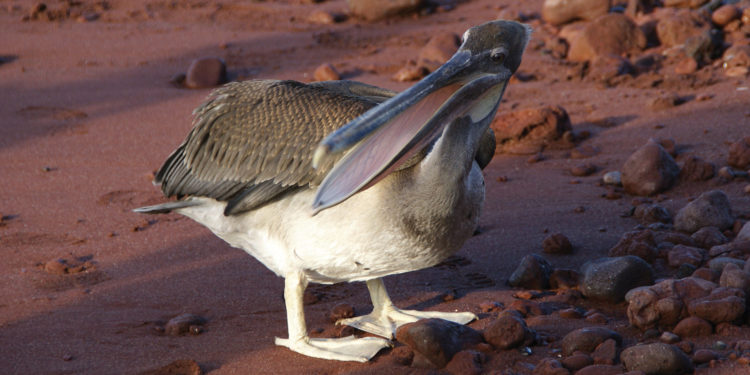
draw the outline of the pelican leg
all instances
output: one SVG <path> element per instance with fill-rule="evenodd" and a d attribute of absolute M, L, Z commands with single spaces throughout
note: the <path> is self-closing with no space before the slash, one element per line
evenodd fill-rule
<path fill-rule="evenodd" d="M 341 338 L 332 338 L 328 339 L 310 338 L 307 333 L 303 307 L 303 294 L 308 282 L 301 273 L 294 273 L 285 277 L 285 289 L 284 294 L 286 306 L 289 339 L 275 338 L 275 344 L 286 347 L 294 351 L 307 356 L 331 360 L 366 362 L 373 357 L 383 348 L 393 346 L 389 340 L 374 337 L 358 338 L 352 336 Z"/>
<path fill-rule="evenodd" d="M 336 324 L 345 324 L 356 328 L 382 337 L 393 338 L 399 326 L 417 321 L 421 319 L 438 318 L 454 322 L 461 324 L 465 324 L 477 318 L 475 314 L 468 312 L 461 312 L 455 313 L 409 310 L 402 310 L 395 307 L 392 302 L 386 290 L 382 279 L 379 278 L 366 281 L 370 293 L 373 304 L 373 310 L 370 314 L 358 317 L 338 320 Z"/>

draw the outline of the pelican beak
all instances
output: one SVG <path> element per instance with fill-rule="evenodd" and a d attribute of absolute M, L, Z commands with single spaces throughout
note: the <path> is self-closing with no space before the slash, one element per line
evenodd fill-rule
<path fill-rule="evenodd" d="M 410 88 L 375 107 L 331 134 L 320 143 L 314 154 L 313 166 L 321 165 L 328 159 L 343 152 L 347 152 L 334 166 L 318 188 L 313 207 L 315 213 L 344 201 L 354 194 L 375 184 L 441 135 L 444 128 L 458 117 L 470 116 L 473 124 L 494 115 L 509 79 L 515 68 L 483 69 L 488 60 L 487 53 L 479 54 L 463 47 L 469 42 L 465 41 L 454 56 L 438 69 Z"/>

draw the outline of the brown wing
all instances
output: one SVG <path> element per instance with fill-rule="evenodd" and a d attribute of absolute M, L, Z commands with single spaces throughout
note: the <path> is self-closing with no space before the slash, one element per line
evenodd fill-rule
<path fill-rule="evenodd" d="M 207 101 L 195 110 L 194 126 L 187 138 L 168 158 L 154 179 L 166 196 L 202 196 L 228 202 L 225 214 L 230 215 L 250 210 L 270 201 L 289 191 L 318 184 L 331 168 L 335 160 L 314 170 L 311 165 L 312 156 L 316 146 L 327 134 L 344 125 L 380 102 L 393 95 L 390 91 L 352 82 L 305 84 L 293 81 L 279 81 L 264 80 L 231 83 L 213 92 Z"/>

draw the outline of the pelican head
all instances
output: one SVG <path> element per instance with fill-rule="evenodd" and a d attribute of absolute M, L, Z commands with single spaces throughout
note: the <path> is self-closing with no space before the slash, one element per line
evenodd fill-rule
<path fill-rule="evenodd" d="M 495 113 L 509 79 L 518 68 L 531 31 L 529 26 L 512 21 L 496 20 L 468 29 L 463 35 L 461 45 L 455 54 L 443 65 L 413 86 L 370 110 L 328 136 L 317 147 L 313 160 L 313 166 L 320 165 L 329 157 L 344 152 L 348 153 L 339 160 L 318 188 L 313 207 L 316 212 L 339 203 L 356 193 L 376 183 L 437 138 L 445 127 L 457 118 L 469 116 L 472 124 L 487 126 Z"/>

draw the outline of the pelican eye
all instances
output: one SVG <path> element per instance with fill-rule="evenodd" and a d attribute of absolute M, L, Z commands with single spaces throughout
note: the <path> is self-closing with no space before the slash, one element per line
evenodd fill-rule
<path fill-rule="evenodd" d="M 503 63 L 506 57 L 506 53 L 502 51 L 495 51 L 491 52 L 490 57 L 493 62 L 499 63 Z"/>

